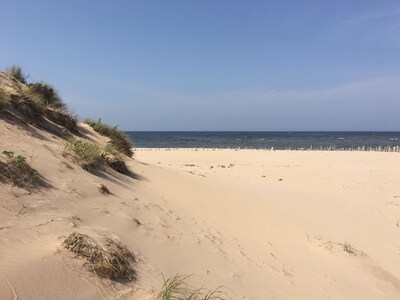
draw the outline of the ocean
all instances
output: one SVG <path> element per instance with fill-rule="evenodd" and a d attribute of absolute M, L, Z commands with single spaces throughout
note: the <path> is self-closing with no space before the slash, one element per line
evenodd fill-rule
<path fill-rule="evenodd" d="M 400 132 L 293 132 L 232 132 L 218 132 L 214 131 L 210 132 L 167 132 L 129 131 L 125 133 L 132 138 L 135 148 L 236 148 L 259 149 L 319 149 L 329 149 L 333 148 L 340 149 L 357 149 L 365 147 L 365 149 L 374 148 L 400 147 Z"/>

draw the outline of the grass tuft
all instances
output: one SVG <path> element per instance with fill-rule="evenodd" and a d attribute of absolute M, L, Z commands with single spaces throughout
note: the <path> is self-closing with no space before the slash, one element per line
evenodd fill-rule
<path fill-rule="evenodd" d="M 104 168 L 106 165 L 120 173 L 127 175 L 131 174 L 130 173 L 122 156 L 112 145 L 108 145 L 103 149 L 98 143 L 87 142 L 74 138 L 70 138 L 65 144 L 64 155 L 71 155 L 78 164 L 84 169 L 90 172 L 100 169 Z"/>
<path fill-rule="evenodd" d="M 103 153 L 101 146 L 95 143 L 87 142 L 73 138 L 71 138 L 65 142 L 64 155 L 71 155 L 78 164 L 84 169 L 91 172 L 104 166 L 105 165 L 105 161 Z"/>
<path fill-rule="evenodd" d="M 10 151 L 3 151 L 2 155 L 6 160 L 0 160 L 0 182 L 6 183 L 10 183 L 16 186 L 30 190 L 43 183 L 42 179 L 38 172 L 29 165 L 26 161 L 26 157 L 19 155 L 15 157 L 14 152 Z"/>
<path fill-rule="evenodd" d="M 64 247 L 78 256 L 86 259 L 88 261 L 85 264 L 88 269 L 100 277 L 106 278 L 120 282 L 129 282 L 135 279 L 136 275 L 130 264 L 135 261 L 134 255 L 132 253 L 126 246 L 109 238 L 106 237 L 104 245 L 98 242 L 89 236 L 78 232 L 74 232 L 67 237 L 64 242 Z"/>
<path fill-rule="evenodd" d="M 41 102 L 48 107 L 50 107 L 59 110 L 63 110 L 63 112 L 66 108 L 66 105 L 62 100 L 53 86 L 44 82 L 38 82 L 36 83 L 32 83 L 28 85 L 28 89 L 27 94 L 29 97 Z"/>
<path fill-rule="evenodd" d="M 42 118 L 44 114 L 44 112 L 46 108 L 44 104 L 34 99 L 31 99 L 25 96 L 20 97 L 12 94 L 11 99 L 11 103 L 13 107 L 24 115 L 31 119 L 38 120 Z"/>
<path fill-rule="evenodd" d="M 24 74 L 22 67 L 17 65 L 14 65 L 12 66 L 6 70 L 8 74 L 9 74 L 14 78 L 20 82 L 26 84 L 28 76 Z"/>
<path fill-rule="evenodd" d="M 219 287 L 214 290 L 207 290 L 203 288 L 199 288 L 195 289 L 190 287 L 187 283 L 187 281 L 190 275 L 180 275 L 178 274 L 173 277 L 169 279 L 164 279 L 164 283 L 162 288 L 160 292 L 157 297 L 157 299 L 162 300 L 221 300 L 228 299 L 229 295 L 225 292 L 223 287 Z"/>
<path fill-rule="evenodd" d="M 350 243 L 346 242 L 343 245 L 343 251 L 344 251 L 351 255 L 357 255 L 357 251 Z"/>
<path fill-rule="evenodd" d="M 106 195 L 110 195 L 111 193 L 109 189 L 103 184 L 99 184 L 98 187 L 99 192 Z"/>
<path fill-rule="evenodd" d="M 64 111 L 57 110 L 50 108 L 47 107 L 45 110 L 45 114 L 46 118 L 55 123 L 64 127 L 70 131 L 71 132 L 77 134 L 79 133 L 78 122 L 76 117 L 71 114 Z"/>
<path fill-rule="evenodd" d="M 132 149 L 132 142 L 128 136 L 119 130 L 118 131 L 117 126 L 113 127 L 109 125 L 102 123 L 100 120 L 98 121 L 88 119 L 83 122 L 89 125 L 97 132 L 101 134 L 110 138 L 110 144 L 116 148 L 119 151 L 131 158 L 133 154 Z"/>
<path fill-rule="evenodd" d="M 113 145 L 109 144 L 107 144 L 104 149 L 105 153 L 104 158 L 105 156 L 106 163 L 109 167 L 120 173 L 127 175 L 131 174 L 130 173 L 125 162 L 122 154 Z"/>
<path fill-rule="evenodd" d="M 77 134 L 79 131 L 77 122 L 77 118 L 68 112 L 66 104 L 62 100 L 57 91 L 51 85 L 44 82 L 38 82 L 29 84 L 25 93 L 26 98 L 28 98 L 32 101 L 41 104 L 44 108 L 42 114 L 51 121 L 66 128 L 71 132 Z"/>

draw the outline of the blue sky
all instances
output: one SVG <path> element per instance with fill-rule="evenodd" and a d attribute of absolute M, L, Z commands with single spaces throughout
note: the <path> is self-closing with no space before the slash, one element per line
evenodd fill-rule
<path fill-rule="evenodd" d="M 125 130 L 400 130 L 400 1 L 339 0 L 335 1 L 238 1 L 232 0 L 188 1 L 127 1 L 94 1 L 16 0 L 2 1 L 0 23 L 1 32 L 0 63 L 1 69 L 13 64 L 22 65 L 32 80 L 44 80 L 56 86 L 63 98 L 80 117 L 100 118 Z"/>

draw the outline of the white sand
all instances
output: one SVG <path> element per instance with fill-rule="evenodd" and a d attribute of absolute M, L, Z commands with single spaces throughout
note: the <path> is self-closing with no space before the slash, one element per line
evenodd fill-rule
<path fill-rule="evenodd" d="M 128 160 L 129 168 L 138 175 L 137 180 L 109 170 L 100 176 L 91 175 L 61 155 L 63 141 L 50 133 L 0 119 L 0 151 L 9 150 L 27 156 L 28 160 L 50 184 L 52 188 L 30 193 L 18 188 L 0 184 L 0 299 L 154 299 L 163 282 L 162 276 L 169 277 L 177 274 L 193 274 L 190 284 L 212 288 L 222 285 L 232 289 L 232 299 L 400 299 L 400 154 L 364 152 L 300 152 L 241 150 L 167 150 L 137 149 L 134 160 Z M 113 236 L 128 246 L 137 255 L 136 267 L 139 279 L 131 284 L 113 284 L 85 270 L 82 259 L 77 259 L 62 247 L 62 240 L 74 230 L 94 236 Z M 85 126 L 86 137 L 103 143 L 103 138 Z M 101 195 L 96 188 L 99 183 L 105 184 L 114 195 Z M 345 251 L 344 243 L 350 244 L 350 253 Z"/>

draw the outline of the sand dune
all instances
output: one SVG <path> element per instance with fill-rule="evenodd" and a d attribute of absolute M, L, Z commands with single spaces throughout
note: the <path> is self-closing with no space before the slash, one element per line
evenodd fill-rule
<path fill-rule="evenodd" d="M 400 213 L 399 153 L 355 152 L 296 152 L 292 151 L 164 149 L 136 149 L 134 159 L 127 159 L 128 168 L 135 173 L 129 177 L 108 169 L 95 175 L 84 170 L 62 155 L 64 139 L 26 124 L 2 118 L 0 122 L 1 151 L 10 150 L 27 157 L 29 162 L 43 177 L 47 185 L 36 191 L 29 191 L 0 183 L 0 299 L 154 299 L 166 278 L 179 274 L 193 274 L 189 282 L 194 286 L 204 286 L 212 289 L 221 285 L 229 288 L 232 299 L 398 299 L 400 295 L 399 231 Z M 122 242 L 133 251 L 137 259 L 134 265 L 139 278 L 128 285 L 99 278 L 85 269 L 84 262 L 63 248 L 62 241 L 74 230 L 95 237 L 107 236 Z M 88 139 L 102 143 L 108 141 L 84 124 L 79 127 Z M 108 196 L 98 192 L 98 184 L 104 184 L 112 193 Z"/>

